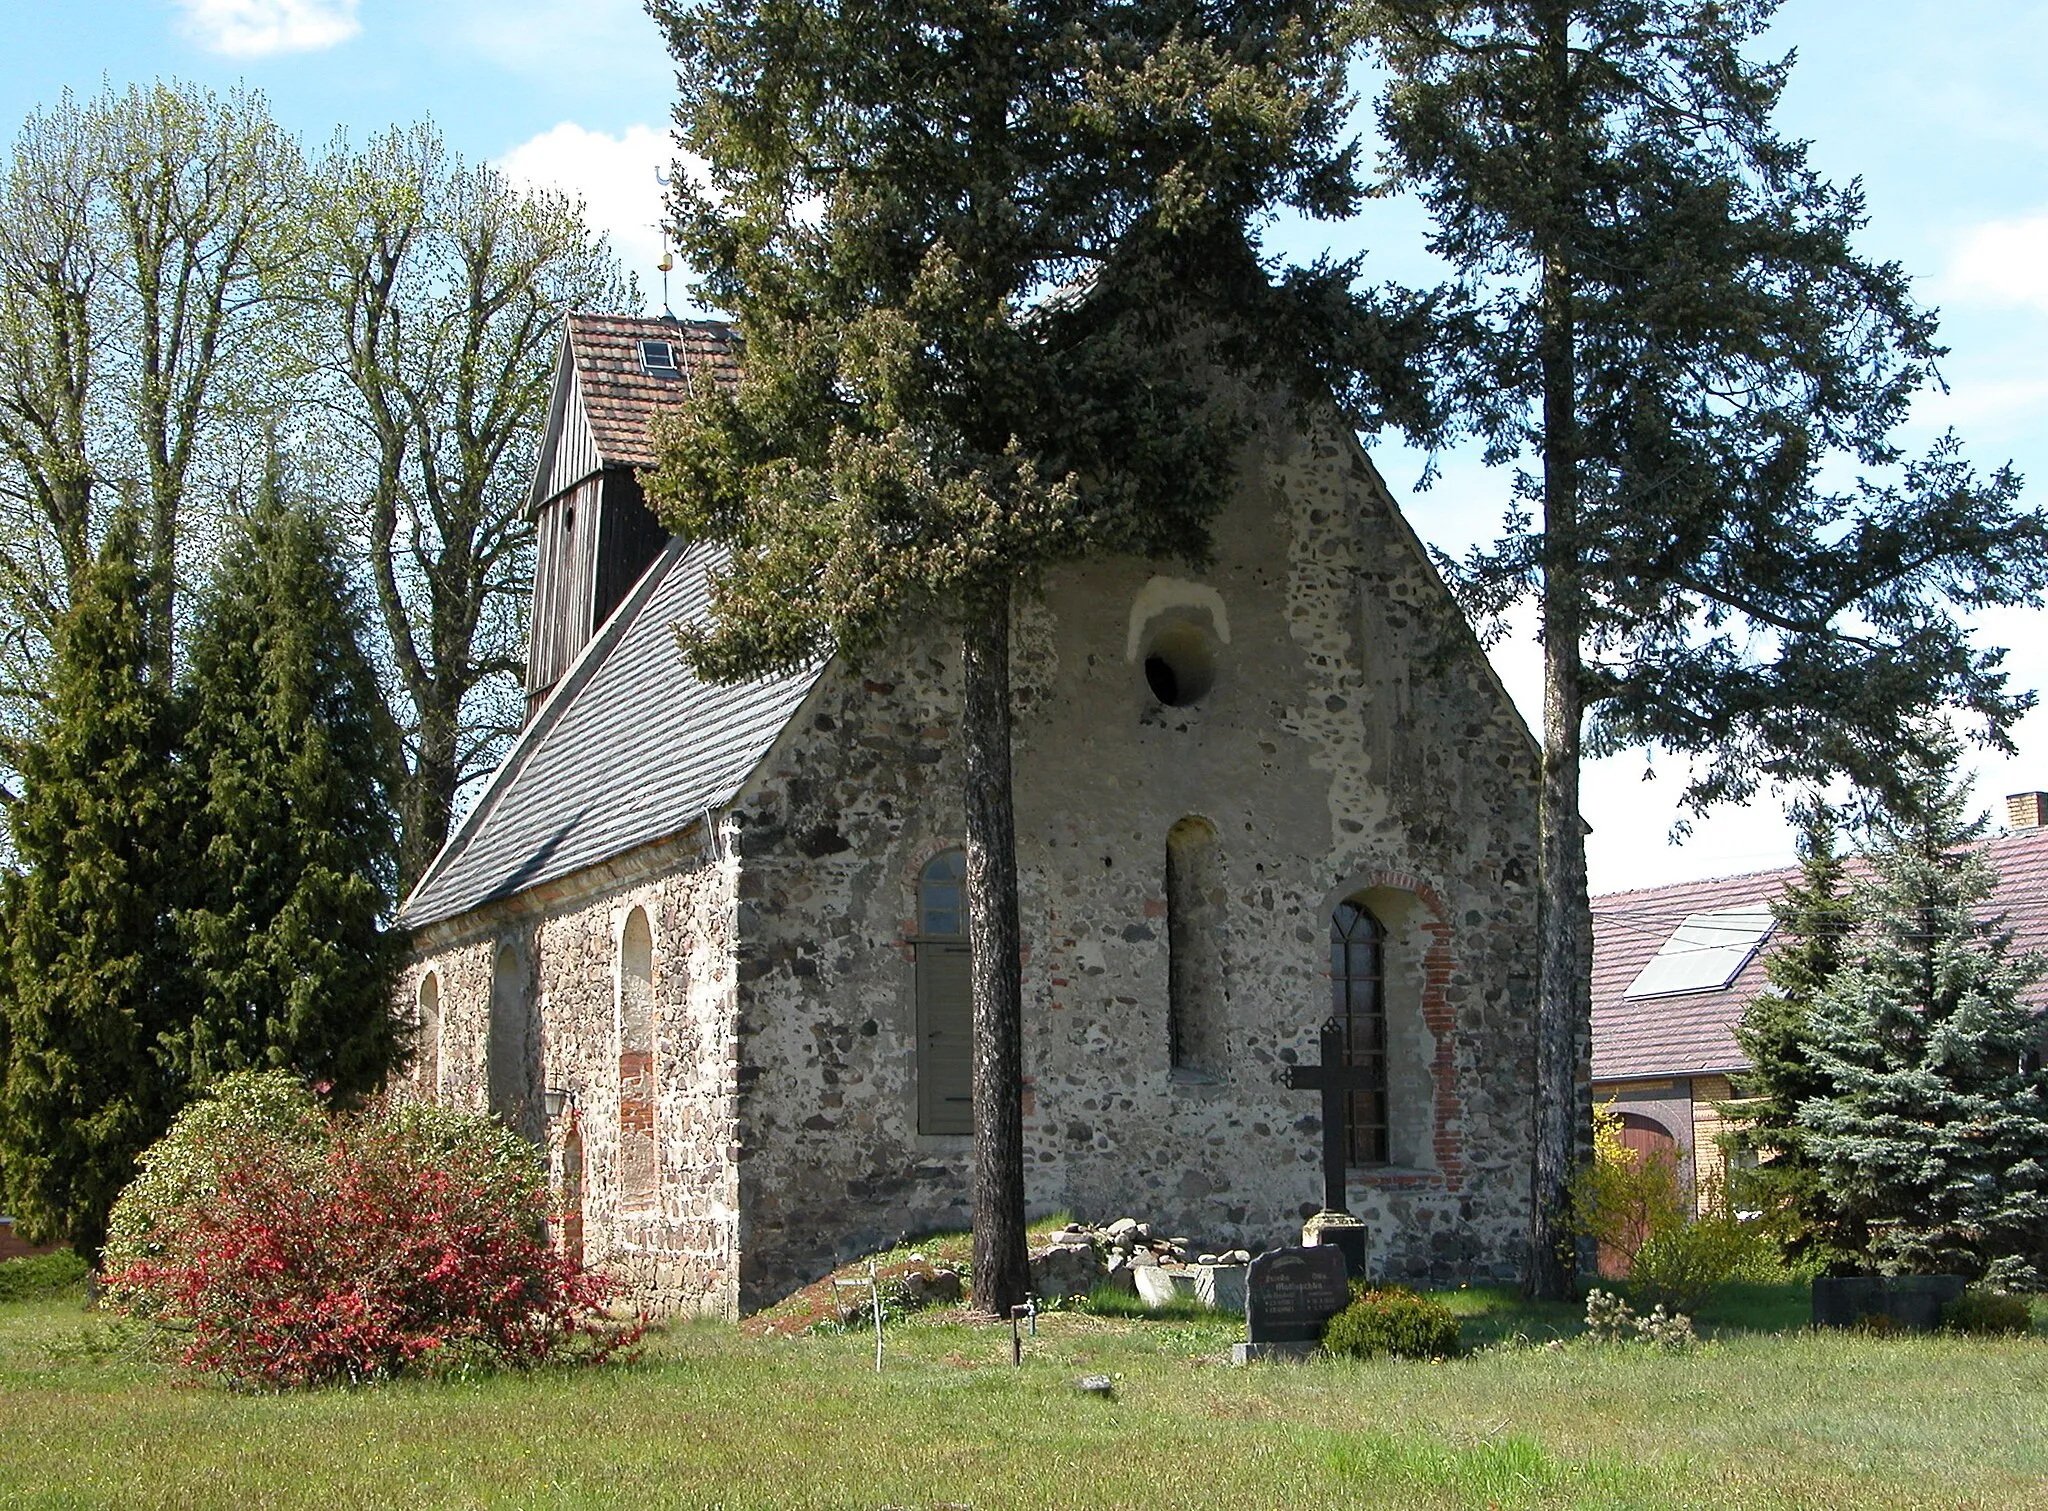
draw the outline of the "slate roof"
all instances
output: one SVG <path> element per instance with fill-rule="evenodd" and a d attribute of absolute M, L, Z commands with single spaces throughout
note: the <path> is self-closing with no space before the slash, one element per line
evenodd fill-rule
<path fill-rule="evenodd" d="M 415 928 L 454 916 L 486 902 L 567 876 L 641 845 L 679 833 L 707 812 L 731 802 L 816 682 L 820 670 L 730 686 L 703 683 L 690 673 L 677 650 L 672 627 L 679 622 L 700 622 L 708 609 L 706 573 L 719 560 L 719 547 L 673 541 L 581 654 L 522 733 L 470 814 L 439 854 L 401 909 L 400 923 Z"/>
<path fill-rule="evenodd" d="M 735 328 L 718 321 L 574 314 L 567 321 L 568 341 L 579 378 L 585 411 L 605 465 L 653 466 L 656 459 L 648 439 L 648 422 L 661 405 L 675 402 L 677 388 L 689 389 L 704 379 L 725 386 L 737 385 L 740 372 Z M 669 340 L 676 348 L 681 379 L 656 378 L 642 370 L 638 343 L 644 339 Z"/>
<path fill-rule="evenodd" d="M 1725 989 L 1661 997 L 1630 999 L 1624 993 L 1640 972 L 1686 916 L 1775 900 L 1799 874 L 1794 867 L 1593 897 L 1593 1073 L 1595 1080 L 1646 1079 L 1747 1069 L 1733 1032 L 1745 1004 L 1765 985 L 1764 961 L 1770 939 Z M 1990 911 L 2004 914 L 2018 950 L 2048 950 L 2048 827 L 1996 835 L 1989 839 L 1990 857 L 1999 878 Z M 2048 1005 L 2048 982 L 2035 987 L 2034 997 Z"/>

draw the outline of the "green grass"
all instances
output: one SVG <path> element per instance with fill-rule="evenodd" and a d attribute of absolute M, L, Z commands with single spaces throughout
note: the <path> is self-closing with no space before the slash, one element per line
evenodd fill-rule
<path fill-rule="evenodd" d="M 1792 1508 L 2048 1506 L 2048 1339 L 1873 1338 L 1759 1330 L 1790 1307 L 1784 1295 L 1731 1298 L 1710 1342 L 1693 1354 L 1546 1342 L 1571 1330 L 1571 1308 L 1531 1308 L 1498 1291 L 1441 1292 L 1481 1347 L 1461 1360 L 1430 1364 L 1381 1360 L 1233 1369 L 1222 1359 L 1242 1323 L 1214 1315 L 1159 1321 L 1048 1313 L 1021 1369 L 1009 1367 L 1009 1329 L 921 1319 L 892 1328 L 880 1378 L 867 1335 L 749 1338 L 718 1324 L 676 1327 L 632 1367 L 250 1398 L 182 1380 L 135 1332 L 61 1301 L 0 1304 L 0 1506 L 381 1507 L 687 1507 L 718 1511 L 888 1507 L 1289 1508 Z M 1116 1378 L 1110 1400 L 1080 1396 L 1074 1381 L 1093 1372 Z"/>

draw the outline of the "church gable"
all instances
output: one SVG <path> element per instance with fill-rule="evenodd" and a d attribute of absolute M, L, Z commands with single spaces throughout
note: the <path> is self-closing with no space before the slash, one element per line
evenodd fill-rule
<path fill-rule="evenodd" d="M 1032 1205 L 1106 1219 L 1139 1209 L 1183 1232 L 1255 1249 L 1280 1238 L 1321 1195 L 1317 1098 L 1287 1087 L 1286 1067 L 1315 1060 L 1323 1020 L 1339 1015 L 1374 1079 L 1350 1098 L 1353 1209 L 1373 1226 L 1378 1272 L 1415 1277 L 1514 1274 L 1526 1219 L 1529 1024 L 1535 952 L 1536 748 L 1465 623 L 1356 442 L 1335 427 L 1304 436 L 1280 410 L 1245 456 L 1235 501 L 1216 523 L 1216 563 L 1203 572 L 1110 558 L 1057 569 L 1014 627 L 1016 809 L 1026 962 L 1027 1175 Z M 959 941 L 932 923 L 931 877 L 962 841 L 957 649 L 945 625 L 913 625 L 859 667 L 834 664 L 734 806 L 746 919 L 738 941 L 742 1295 L 758 1305 L 874 1240 L 965 1220 L 970 1140 L 935 1111 L 958 1072 L 934 1046 Z"/>

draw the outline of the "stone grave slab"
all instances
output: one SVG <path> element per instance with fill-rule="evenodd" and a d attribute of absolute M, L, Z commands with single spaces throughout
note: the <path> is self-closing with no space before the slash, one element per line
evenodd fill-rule
<path fill-rule="evenodd" d="M 1316 1352 L 1326 1323 L 1350 1303 L 1349 1283 L 1343 1254 L 1332 1245 L 1286 1247 L 1268 1251 L 1251 1260 L 1246 1277 L 1247 1342 L 1233 1346 L 1233 1363 L 1244 1363 L 1261 1359 L 1306 1357 Z"/>

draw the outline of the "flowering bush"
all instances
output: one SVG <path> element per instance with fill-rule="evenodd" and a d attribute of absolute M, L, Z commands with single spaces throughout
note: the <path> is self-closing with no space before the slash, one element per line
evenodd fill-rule
<path fill-rule="evenodd" d="M 1588 1336 L 1597 1342 L 1614 1343 L 1634 1342 L 1675 1350 L 1689 1348 L 1698 1341 L 1690 1318 L 1681 1312 L 1670 1312 L 1660 1303 L 1647 1315 L 1637 1316 L 1625 1300 L 1614 1293 L 1594 1288 L 1588 1292 L 1585 1318 Z"/>
<path fill-rule="evenodd" d="M 230 1077 L 211 1101 L 195 1105 L 145 1158 L 143 1172 L 114 1208 L 103 1294 L 113 1306 L 183 1332 L 186 1364 L 248 1387 L 275 1388 L 367 1380 L 467 1363 L 525 1366 L 558 1359 L 598 1360 L 637 1340 L 645 1326 L 605 1312 L 610 1283 L 547 1247 L 545 1174 L 533 1148 L 491 1119 L 436 1108 L 388 1107 L 330 1116 L 284 1072 Z"/>

